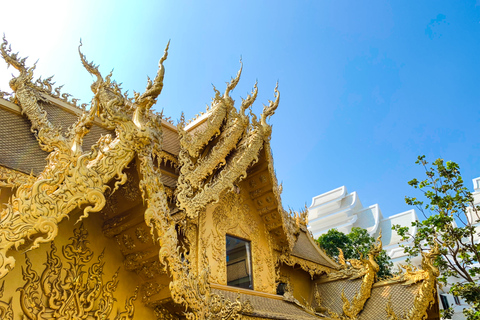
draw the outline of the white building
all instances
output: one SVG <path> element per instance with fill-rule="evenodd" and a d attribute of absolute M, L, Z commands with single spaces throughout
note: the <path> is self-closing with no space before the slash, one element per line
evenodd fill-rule
<path fill-rule="evenodd" d="M 394 264 L 403 263 L 407 257 L 400 245 L 410 243 L 401 241 L 401 237 L 391 229 L 393 225 L 398 224 L 404 226 L 409 226 L 418 218 L 414 209 L 384 218 L 378 204 L 371 205 L 367 207 L 363 206 L 356 192 L 348 193 L 346 186 L 338 188 L 317 196 L 312 199 L 312 203 L 308 210 L 309 229 L 312 233 L 314 238 L 318 238 L 322 234 L 327 233 L 329 229 L 335 228 L 344 233 L 349 233 L 353 227 L 358 227 L 366 229 L 370 235 L 376 238 L 381 230 L 382 232 L 382 242 L 384 248 Z M 416 228 L 410 226 L 410 233 L 415 234 Z M 421 259 L 413 261 L 414 264 L 420 264 Z"/>
<path fill-rule="evenodd" d="M 378 204 L 371 205 L 367 207 L 363 206 L 356 192 L 348 193 L 346 187 L 342 186 L 317 196 L 312 199 L 312 203 L 308 210 L 308 218 L 309 224 L 308 228 L 312 233 L 314 238 L 318 238 L 322 234 L 327 233 L 329 229 L 335 228 L 344 233 L 349 233 L 353 227 L 358 227 L 366 229 L 370 235 L 376 238 L 381 230 L 383 247 L 396 267 L 400 263 L 404 263 L 408 256 L 400 246 L 411 244 L 410 240 L 402 242 L 400 237 L 396 232 L 392 230 L 392 226 L 398 224 L 402 226 L 408 226 L 410 234 L 416 234 L 416 227 L 411 227 L 411 223 L 418 219 L 414 209 L 400 213 L 384 218 Z M 440 299 L 439 300 L 441 307 L 453 306 L 455 312 L 452 319 L 456 320 L 465 319 L 461 311 L 468 306 L 463 300 L 448 293 L 449 287 L 439 288 Z M 480 177 L 473 179 L 474 192 L 472 194 L 475 205 L 480 205 Z M 473 216 L 473 211 L 467 213 L 471 222 L 480 219 L 480 217 Z M 418 267 L 421 263 L 421 257 L 412 259 L 412 264 Z M 479 222 L 476 226 L 480 226 Z"/>

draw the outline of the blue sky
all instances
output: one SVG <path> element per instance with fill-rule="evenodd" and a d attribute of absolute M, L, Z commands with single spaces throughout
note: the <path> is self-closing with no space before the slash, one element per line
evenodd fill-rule
<path fill-rule="evenodd" d="M 0 27 L 16 52 L 29 57 L 29 64 L 39 59 L 36 74 L 45 77 L 54 74 L 57 84 L 65 84 L 65 90 L 88 103 L 92 96 L 89 87 L 93 80 L 82 67 L 76 52 L 80 37 L 84 41 L 83 52 L 100 66 L 105 76 L 114 67 L 113 78 L 131 92 L 144 90 L 147 75 L 155 76 L 158 61 L 169 38 L 171 44 L 166 67 L 165 86 L 156 108 L 177 120 L 183 110 L 189 119 L 204 110 L 213 95 L 212 84 L 221 90 L 238 69 L 240 56 L 245 64 L 242 79 L 232 95 L 238 101 L 247 95 L 258 78 L 259 94 L 254 110 L 259 113 L 264 103 L 273 98 L 273 90 L 278 79 L 281 93 L 280 107 L 270 121 L 273 125 L 272 146 L 278 180 L 283 182 L 283 204 L 298 210 L 314 196 L 343 185 L 350 191 L 357 191 L 364 205 L 379 204 L 385 217 L 410 209 L 404 202 L 404 195 L 416 195 L 406 182 L 422 175 L 422 170 L 414 164 L 417 155 L 426 154 L 431 161 L 439 157 L 460 163 L 467 186 L 471 188 L 471 179 L 480 176 L 478 125 L 480 117 L 480 5 L 473 1 L 335 1 L 145 1 L 138 3 L 123 1 L 22 1 L 3 5 Z M 0 89 L 7 91 L 11 71 L 0 61 Z"/>

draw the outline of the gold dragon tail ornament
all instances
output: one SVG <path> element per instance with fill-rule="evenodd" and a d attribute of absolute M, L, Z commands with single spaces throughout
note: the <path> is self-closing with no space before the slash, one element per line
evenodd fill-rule
<path fill-rule="evenodd" d="M 358 315 L 363 309 L 366 302 L 370 297 L 372 288 L 376 278 L 376 274 L 379 270 L 379 266 L 375 260 L 382 250 L 381 231 L 380 232 L 377 241 L 372 246 L 368 255 L 368 259 L 361 258 L 360 260 L 363 276 L 362 283 L 359 292 L 356 293 L 351 302 L 350 303 L 342 291 L 342 299 L 344 303 L 343 307 L 343 311 L 347 319 L 356 319 Z M 351 263 L 355 267 L 356 263 Z"/>
<path fill-rule="evenodd" d="M 363 309 L 366 302 L 370 297 L 372 288 L 376 280 L 376 274 L 379 270 L 379 266 L 376 261 L 377 256 L 379 255 L 382 249 L 381 231 L 376 241 L 372 246 L 368 254 L 368 259 L 361 257 L 360 260 L 352 259 L 348 260 L 349 264 L 346 263 L 341 250 L 340 249 L 341 254 L 340 258 L 341 268 L 340 270 L 328 274 L 328 278 L 332 280 L 345 279 L 353 280 L 362 278 L 362 282 L 359 290 L 353 297 L 352 301 L 349 301 L 344 292 L 342 292 L 343 310 L 343 315 L 340 315 L 330 310 L 327 311 L 332 319 L 345 320 L 352 320 L 357 319 L 359 314 Z"/>
<path fill-rule="evenodd" d="M 405 271 L 404 273 L 391 279 L 390 281 L 403 281 L 402 285 L 408 286 L 423 281 L 416 295 L 412 308 L 404 315 L 399 319 L 408 320 L 421 320 L 426 318 L 428 313 L 428 308 L 432 306 L 435 302 L 436 296 L 436 280 L 439 275 L 439 269 L 434 264 L 435 259 L 440 255 L 438 243 L 435 243 L 434 247 L 428 252 L 422 252 L 422 269 L 420 270 L 410 266 L 401 266 Z M 387 312 L 392 319 L 398 319 L 391 307 L 387 305 Z"/>
<path fill-rule="evenodd" d="M 250 109 L 250 117 L 245 115 L 245 111 L 251 107 L 257 97 L 258 89 L 256 83 L 251 94 L 243 100 L 238 111 L 234 106 L 234 102 L 228 93 L 238 84 L 242 68 L 235 77 L 228 85 L 222 97 L 217 90 L 211 111 L 208 117 L 206 129 L 201 132 L 187 132 L 184 128 L 184 122 L 179 125 L 181 148 L 178 158 L 181 166 L 176 193 L 178 206 L 185 211 L 190 218 L 196 218 L 199 212 L 205 208 L 207 204 L 217 202 L 222 194 L 227 190 L 233 189 L 235 184 L 246 176 L 246 169 L 258 160 L 259 153 L 266 142 L 270 139 L 271 127 L 266 120 L 273 114 L 278 106 L 280 96 L 278 90 L 278 83 L 275 89 L 275 101 L 269 101 L 269 105 L 265 106 L 259 122 Z M 198 137 L 202 137 L 196 144 L 194 153 L 190 144 Z M 221 121 L 217 121 L 221 116 L 225 118 Z"/>

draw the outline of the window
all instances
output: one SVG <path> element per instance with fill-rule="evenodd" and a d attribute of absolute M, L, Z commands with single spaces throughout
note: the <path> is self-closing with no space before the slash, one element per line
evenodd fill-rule
<path fill-rule="evenodd" d="M 251 247 L 250 242 L 234 237 L 227 235 L 226 238 L 226 251 L 227 273 L 227 283 L 228 285 L 242 288 L 253 289 L 252 270 Z"/>
<path fill-rule="evenodd" d="M 444 295 L 440 295 L 441 300 L 444 311 L 445 310 L 449 308 L 448 298 Z"/>
<path fill-rule="evenodd" d="M 460 301 L 459 297 L 455 295 L 454 296 L 454 300 L 457 305 L 460 305 L 461 304 Z"/>
<path fill-rule="evenodd" d="M 276 291 L 277 296 L 278 295 L 283 295 L 285 294 L 287 290 L 286 291 L 287 287 L 287 283 L 281 282 L 279 283 L 278 283 Z"/>

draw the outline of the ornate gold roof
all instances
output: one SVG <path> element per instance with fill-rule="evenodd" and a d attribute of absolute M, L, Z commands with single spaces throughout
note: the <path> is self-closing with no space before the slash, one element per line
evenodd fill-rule
<path fill-rule="evenodd" d="M 124 259 L 124 268 L 136 273 L 144 282 L 139 285 L 144 305 L 155 308 L 159 319 L 173 319 L 184 312 L 188 319 L 236 319 L 241 318 L 311 319 L 323 316 L 314 307 L 323 308 L 333 317 L 353 319 L 369 312 L 369 305 L 376 306 L 371 297 L 377 295 L 374 257 L 379 248 L 374 248 L 368 259 L 350 262 L 351 266 L 340 266 L 316 246 L 306 227 L 305 213 L 287 212 L 282 205 L 269 142 L 272 128 L 267 122 L 279 105 L 278 84 L 274 91 L 275 99 L 265 106 L 261 115 L 255 115 L 250 108 L 257 96 L 257 85 L 248 97 L 236 106 L 230 94 L 240 80 L 242 67 L 221 94 L 216 88 L 212 106 L 188 127 L 183 118 L 176 128 L 162 115 L 151 110 L 162 90 L 168 49 L 160 59 L 156 76 L 148 80 L 145 91 L 128 98 L 110 75 L 103 77 L 98 68 L 78 49 L 84 68 L 97 79 L 91 86 L 94 97 L 88 111 L 53 88 L 52 79 L 33 81 L 34 66 L 28 67 L 25 60 L 12 52 L 4 39 L 0 48 L 3 59 L 20 73 L 9 82 L 13 92 L 9 101 L 0 98 L 0 188 L 7 190 L 9 199 L 2 198 L 0 233 L 0 277 L 6 277 L 15 266 L 16 260 L 12 252 L 32 250 L 52 241 L 60 234 L 59 223 L 79 213 L 79 222 L 92 214 L 101 212 L 105 220 L 102 231 L 105 236 L 115 240 Z M 250 298 L 246 292 L 236 295 L 228 290 L 222 290 L 213 280 L 223 281 L 227 277 L 211 274 L 219 271 L 210 269 L 211 259 L 224 260 L 222 242 L 228 230 L 235 230 L 234 221 L 243 228 L 241 234 L 252 239 L 255 254 L 253 270 L 268 276 L 257 283 L 258 288 Z M 429 258 L 425 258 L 425 271 L 415 273 L 414 285 L 419 286 L 409 320 L 423 314 L 435 299 L 433 295 L 435 274 Z M 284 277 L 296 277 L 312 290 L 302 302 L 288 295 L 284 298 L 273 295 L 274 285 Z M 341 311 L 338 304 L 322 304 L 320 299 L 314 300 L 320 291 L 325 295 L 337 288 L 333 281 L 345 283 L 346 295 L 336 292 L 334 301 L 342 300 Z M 389 288 L 408 281 L 406 276 L 384 285 Z M 393 303 L 387 314 L 393 318 L 398 309 Z M 9 313 L 8 303 L 1 302 L 0 312 Z M 128 300 L 125 320 L 133 317 Z M 203 229 L 208 214 L 213 225 Z M 212 246 L 204 246 L 208 239 L 218 239 Z M 232 212 L 243 216 L 230 220 Z M 203 240 L 201 230 L 211 232 Z M 90 279 L 99 273 L 89 271 Z M 27 275 L 36 279 L 32 271 Z M 38 319 L 35 314 L 28 319 Z M 408 290 L 400 295 L 408 296 Z"/>

